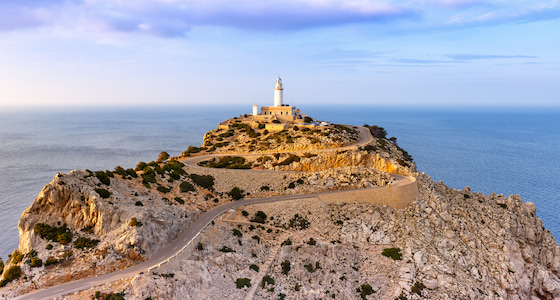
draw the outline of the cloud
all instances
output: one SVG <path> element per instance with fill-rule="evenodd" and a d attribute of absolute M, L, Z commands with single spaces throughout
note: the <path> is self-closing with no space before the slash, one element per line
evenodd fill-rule
<path fill-rule="evenodd" d="M 537 58 L 536 56 L 518 55 L 490 55 L 470 54 L 453 54 L 451 55 L 447 55 L 448 58 L 458 61 L 480 60 L 506 59 L 530 59 Z"/>
<path fill-rule="evenodd" d="M 408 64 L 437 64 L 454 63 L 458 63 L 458 61 L 440 60 L 431 60 L 423 59 L 405 58 L 397 58 L 392 60 L 397 63 Z"/>
<path fill-rule="evenodd" d="M 313 28 L 330 27 L 351 24 L 374 24 L 376 29 L 390 31 L 394 29 L 413 31 L 428 29 L 463 27 L 510 22 L 531 22 L 560 17 L 560 5 L 557 0 L 545 0 L 536 2 L 527 0 L 498 0 L 492 1 L 470 0 L 280 0 L 74 0 L 28 0 L 24 1 L 0 1 L 0 30 L 10 30 L 54 26 L 61 28 L 115 32 L 151 34 L 161 36 L 181 36 L 196 26 L 214 26 L 236 28 L 248 31 L 265 31 L 274 32 L 303 30 Z"/>

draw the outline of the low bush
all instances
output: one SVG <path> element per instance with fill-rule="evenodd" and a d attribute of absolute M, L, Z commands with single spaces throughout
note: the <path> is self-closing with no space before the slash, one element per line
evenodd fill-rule
<path fill-rule="evenodd" d="M 246 286 L 247 287 L 251 287 L 251 279 L 247 278 L 238 278 L 235 283 L 237 288 L 240 289 Z"/>
<path fill-rule="evenodd" d="M 291 269 L 291 264 L 289 260 L 286 260 L 281 263 L 282 270 L 282 274 L 287 275 Z"/>
<path fill-rule="evenodd" d="M 158 185 L 157 188 L 158 191 L 162 193 L 166 193 L 170 192 L 171 189 L 167 187 L 160 185 Z"/>
<path fill-rule="evenodd" d="M 140 171 L 144 170 L 147 166 L 147 164 L 146 163 L 141 161 L 141 162 L 138 163 L 135 169 L 135 171 Z"/>
<path fill-rule="evenodd" d="M 0 283 L 0 287 L 4 287 L 5 286 L 10 282 L 19 278 L 22 274 L 20 266 L 16 266 L 14 265 L 4 272 L 3 277 L 4 278 Z"/>
<path fill-rule="evenodd" d="M 134 178 L 137 178 L 138 176 L 137 172 L 133 169 L 131 168 L 127 168 L 129 169 L 126 169 L 127 174 Z"/>
<path fill-rule="evenodd" d="M 246 159 L 242 157 L 234 156 L 224 156 L 219 158 L 200 162 L 199 165 L 211 168 L 216 168 L 239 169 L 248 169 L 252 168 L 252 163 L 246 163 Z"/>
<path fill-rule="evenodd" d="M 53 245 L 49 243 L 49 244 L 46 245 L 45 249 L 49 250 L 53 249 Z"/>
<path fill-rule="evenodd" d="M 237 200 L 241 200 L 239 199 L 243 198 L 242 192 L 240 188 L 238 187 L 233 187 L 231 191 L 228 194 L 233 198 L 231 199 Z"/>
<path fill-rule="evenodd" d="M 366 297 L 376 292 L 371 286 L 370 284 L 362 284 L 357 290 L 358 293 L 360 293 L 360 297 L 364 300 L 366 300 Z"/>
<path fill-rule="evenodd" d="M 254 272 L 259 272 L 259 267 L 257 265 L 253 264 L 251 264 L 249 268 L 252 270 L 256 271 Z"/>
<path fill-rule="evenodd" d="M 41 267 L 43 264 L 42 260 L 40 258 L 36 257 L 33 257 L 29 259 L 25 262 L 28 264 L 32 267 Z"/>
<path fill-rule="evenodd" d="M 200 241 L 197 245 L 197 250 L 201 251 L 204 250 L 204 247 L 202 243 Z"/>
<path fill-rule="evenodd" d="M 233 229 L 233 235 L 237 237 L 241 237 L 244 235 L 237 229 Z"/>
<path fill-rule="evenodd" d="M 105 199 L 110 197 L 111 196 L 111 192 L 108 191 L 108 190 L 100 188 L 94 188 L 95 192 L 99 194 L 101 198 Z"/>
<path fill-rule="evenodd" d="M 427 288 L 426 287 L 423 283 L 419 282 L 416 282 L 411 289 L 412 292 L 417 294 L 420 295 L 421 295 L 423 289 Z"/>
<path fill-rule="evenodd" d="M 224 246 L 220 249 L 218 250 L 221 252 L 228 253 L 233 252 L 237 252 L 231 248 L 227 247 L 228 246 Z"/>
<path fill-rule="evenodd" d="M 213 189 L 214 181 L 214 177 L 210 175 L 189 174 L 189 178 L 196 184 L 201 187 L 211 190 Z"/>
<path fill-rule="evenodd" d="M 135 206 L 143 206 L 143 203 L 140 201 L 136 201 L 135 204 Z"/>
<path fill-rule="evenodd" d="M 138 219 L 134 217 L 132 218 L 131 218 L 129 222 L 129 226 L 138 227 L 142 226 L 144 224 L 142 223 L 141 222 L 137 220 Z"/>
<path fill-rule="evenodd" d="M 53 258 L 47 258 L 46 263 L 45 261 L 45 266 L 54 265 L 52 264 L 57 264 L 59 261 L 57 259 Z"/>
<path fill-rule="evenodd" d="M 65 244 L 72 240 L 72 234 L 71 232 L 64 223 L 61 227 L 52 226 L 42 223 L 37 223 L 33 226 L 36 233 L 37 232 L 41 238 L 51 241 L 59 242 Z"/>
<path fill-rule="evenodd" d="M 298 214 L 295 214 L 289 221 L 288 227 L 292 228 L 301 230 L 309 228 L 310 224 L 308 220 Z"/>
<path fill-rule="evenodd" d="M 270 189 L 270 187 L 268 186 L 261 186 L 260 189 L 260 191 L 269 191 Z"/>
<path fill-rule="evenodd" d="M 255 212 L 255 217 L 249 221 L 263 224 L 267 221 L 266 220 L 267 216 L 266 215 L 264 212 L 260 211 L 259 210 L 256 214 Z"/>
<path fill-rule="evenodd" d="M 174 200 L 180 204 L 184 204 L 185 202 L 182 198 L 178 197 L 175 197 Z"/>
<path fill-rule="evenodd" d="M 310 240 L 306 243 L 309 245 L 315 246 L 317 242 L 312 238 L 310 238 Z"/>
<path fill-rule="evenodd" d="M 292 242 L 289 238 L 287 239 L 283 242 L 282 241 L 281 246 L 292 245 Z"/>
<path fill-rule="evenodd" d="M 246 211 L 244 210 L 241 212 L 244 217 L 250 216 L 248 215 L 250 214 Z"/>
<path fill-rule="evenodd" d="M 393 259 L 394 260 L 402 260 L 401 248 L 385 248 L 382 253 L 383 256 L 389 257 Z"/>
<path fill-rule="evenodd" d="M 265 275 L 262 280 L 261 287 L 264 289 L 267 284 L 269 285 L 273 285 L 275 284 L 275 280 L 270 276 L 269 275 Z"/>
<path fill-rule="evenodd" d="M 195 191 L 195 189 L 194 185 L 189 182 L 185 181 L 181 183 L 179 187 L 181 192 L 186 193 L 186 192 Z"/>
<path fill-rule="evenodd" d="M 163 162 L 169 158 L 170 156 L 167 152 L 163 151 L 158 155 L 158 157 L 157 161 L 159 162 Z"/>
<path fill-rule="evenodd" d="M 96 239 L 90 239 L 85 237 L 81 237 L 75 240 L 74 242 L 74 246 L 79 249 L 89 248 L 93 248 L 97 246 L 97 245 L 100 241 Z"/>
<path fill-rule="evenodd" d="M 19 250 L 15 249 L 11 255 L 10 255 L 8 260 L 7 263 L 17 264 L 23 260 L 24 256 L 24 255 L 19 252 Z"/>
<path fill-rule="evenodd" d="M 109 176 L 106 172 L 102 171 L 96 171 L 95 174 L 95 176 L 99 179 L 102 184 L 106 185 L 110 185 L 110 180 Z"/>

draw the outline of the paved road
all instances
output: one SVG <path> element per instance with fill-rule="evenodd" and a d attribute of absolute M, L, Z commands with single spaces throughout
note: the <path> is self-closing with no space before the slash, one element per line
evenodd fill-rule
<path fill-rule="evenodd" d="M 145 262 L 123 270 L 100 276 L 71 282 L 49 288 L 36 291 L 20 296 L 14 299 L 48 299 L 70 294 L 136 275 L 141 272 L 147 272 L 152 268 L 157 266 L 173 258 L 176 254 L 187 246 L 195 239 L 210 222 L 223 213 L 231 209 L 247 205 L 262 203 L 284 201 L 317 197 L 324 194 L 341 192 L 343 191 L 336 191 L 307 194 L 289 195 L 270 197 L 247 199 L 228 203 L 214 208 L 203 214 L 182 233 L 168 246 L 160 252 L 151 257 Z M 340 148 L 331 149 L 315 150 L 316 151 L 337 151 L 367 144 L 373 140 L 367 128 L 361 127 L 357 127 L 360 131 L 360 138 L 358 142 L 352 145 Z M 393 175 L 398 179 L 392 186 L 409 184 L 412 179 L 407 177 Z M 204 156 L 199 156 L 187 160 L 188 164 L 195 167 L 197 162 L 201 160 Z M 311 152 L 309 151 L 300 151 L 303 152 Z M 378 188 L 386 188 L 384 187 L 375 187 Z"/>

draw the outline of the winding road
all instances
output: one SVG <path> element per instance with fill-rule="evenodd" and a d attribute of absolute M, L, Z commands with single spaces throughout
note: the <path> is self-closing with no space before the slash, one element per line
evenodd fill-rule
<path fill-rule="evenodd" d="M 136 275 L 142 272 L 148 272 L 153 268 L 158 266 L 170 260 L 179 252 L 186 248 L 203 230 L 213 220 L 228 210 L 252 204 L 284 201 L 320 197 L 321 195 L 345 192 L 343 191 L 331 191 L 309 194 L 287 195 L 270 197 L 254 198 L 230 202 L 212 209 L 204 213 L 193 223 L 164 249 L 144 262 L 129 268 L 104 275 L 75 281 L 48 288 L 35 291 L 15 298 L 20 300 L 39 299 L 50 299 L 72 294 L 77 292 Z M 373 139 L 368 129 L 364 127 L 358 127 L 360 134 L 358 142 L 348 146 L 337 148 L 315 150 L 316 152 L 337 151 L 358 147 L 370 143 Z M 409 184 L 414 181 L 412 178 L 391 174 L 396 178 L 396 182 L 392 186 L 394 187 Z M 187 159 L 186 162 L 189 166 L 195 166 L 198 161 L 214 156 L 215 155 L 205 155 Z M 385 189 L 389 187 L 375 187 L 371 189 Z M 312 152 L 310 151 L 295 151 L 290 153 L 301 152 Z M 230 170 L 233 171 L 244 171 L 242 170 Z"/>

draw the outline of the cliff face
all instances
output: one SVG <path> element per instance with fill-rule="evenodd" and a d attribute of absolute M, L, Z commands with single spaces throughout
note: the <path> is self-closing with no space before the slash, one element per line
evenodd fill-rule
<path fill-rule="evenodd" d="M 193 247 L 168 264 L 156 270 L 154 274 L 141 274 L 111 290 L 121 290 L 134 299 L 214 298 L 244 299 L 248 293 L 254 292 L 253 299 L 276 299 L 286 295 L 291 299 L 360 299 L 361 292 L 369 285 L 375 293 L 363 296 L 367 299 L 460 299 L 558 299 L 560 295 L 560 248 L 548 230 L 544 229 L 532 203 L 522 203 L 518 196 L 488 195 L 473 193 L 468 189 L 456 190 L 432 181 L 426 176 L 419 176 L 420 198 L 406 209 L 400 210 L 366 203 L 327 204 L 315 199 L 303 199 L 280 203 L 252 205 L 227 215 L 205 230 L 195 244 L 200 243 L 200 250 Z M 391 248 L 399 249 L 402 258 L 397 260 L 381 255 L 383 251 Z M 268 217 L 264 224 L 247 222 L 260 210 Z M 250 279 L 251 287 L 236 288 L 236 282 L 242 278 Z M 307 226 L 297 226 L 303 218 L 308 222 Z M 231 248 L 230 252 L 220 251 L 225 247 Z M 249 213 L 244 217 L 243 210 Z"/>

